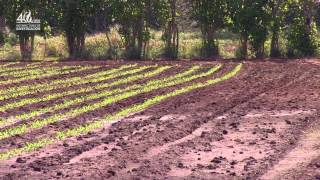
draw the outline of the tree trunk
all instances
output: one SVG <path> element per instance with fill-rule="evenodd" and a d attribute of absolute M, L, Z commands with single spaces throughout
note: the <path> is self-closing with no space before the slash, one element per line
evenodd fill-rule
<path fill-rule="evenodd" d="M 202 52 L 203 56 L 210 58 L 217 57 L 219 56 L 219 52 L 218 45 L 216 44 L 215 35 L 214 37 L 215 31 L 212 26 L 208 25 L 209 24 L 204 24 L 202 27 L 202 31 L 203 43 Z"/>
<path fill-rule="evenodd" d="M 0 48 L 3 44 L 4 46 L 4 38 L 5 24 L 5 20 L 3 16 L 1 14 L 0 17 Z"/>
<path fill-rule="evenodd" d="M 281 5 L 283 1 L 284 0 L 277 0 L 279 1 L 275 1 L 272 7 L 272 18 L 274 22 L 272 29 L 272 35 L 270 51 L 270 57 L 275 58 L 282 56 L 279 48 L 279 44 L 280 28 L 280 23 L 278 18 L 279 14 L 279 10 Z"/>
<path fill-rule="evenodd" d="M 137 53 L 137 57 L 135 58 L 140 59 L 141 59 L 141 58 L 143 47 L 144 37 L 143 39 L 144 24 L 145 24 L 144 21 L 144 16 L 143 14 L 140 18 L 138 25 L 138 42 Z"/>
<path fill-rule="evenodd" d="M 176 0 L 171 0 L 170 3 L 171 15 L 171 19 L 168 23 L 164 34 L 166 45 L 165 56 L 168 58 L 176 59 L 178 57 L 179 47 L 179 30 L 178 26 L 176 22 Z"/>
<path fill-rule="evenodd" d="M 34 36 L 35 36 L 34 32 L 20 32 L 19 34 L 18 32 L 19 38 L 20 49 L 22 60 L 25 61 L 30 61 L 32 60 L 32 56 L 34 47 Z"/>
<path fill-rule="evenodd" d="M 241 55 L 240 53 L 241 57 L 240 58 L 244 59 L 248 59 L 248 36 L 247 34 L 243 34 L 241 38 L 241 52 L 240 50 Z"/>
<path fill-rule="evenodd" d="M 77 36 L 69 35 L 67 33 L 67 41 L 69 52 L 69 57 L 74 58 L 81 57 L 82 54 L 84 50 L 85 46 L 85 35 L 83 34 L 78 34 Z"/>
<path fill-rule="evenodd" d="M 280 57 L 281 55 L 279 48 L 279 27 L 273 27 L 272 37 L 271 44 L 270 57 L 275 58 Z"/>
<path fill-rule="evenodd" d="M 265 53 L 264 48 L 264 46 L 265 42 L 262 42 L 258 49 L 256 53 L 256 58 L 263 59 L 264 57 L 264 51 Z"/>

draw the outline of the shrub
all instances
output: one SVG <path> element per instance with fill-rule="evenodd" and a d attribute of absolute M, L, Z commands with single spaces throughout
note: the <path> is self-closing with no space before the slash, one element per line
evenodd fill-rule
<path fill-rule="evenodd" d="M 52 57 L 52 56 L 55 57 L 64 58 L 68 56 L 67 48 L 66 43 L 65 37 L 61 35 L 59 36 L 52 37 L 48 39 L 47 40 L 46 44 L 46 48 L 45 52 L 47 58 L 49 56 Z"/>

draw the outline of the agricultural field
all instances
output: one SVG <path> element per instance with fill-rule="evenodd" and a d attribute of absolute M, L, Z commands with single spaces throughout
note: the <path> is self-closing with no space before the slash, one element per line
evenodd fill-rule
<path fill-rule="evenodd" d="M 35 62 L 31 63 L 15 62 L 0 62 L 0 179 L 74 179 L 78 178 L 93 179 L 237 179 L 320 179 L 320 113 L 320 63 L 316 60 L 306 60 L 245 62 L 225 60 L 226 61 L 127 61 Z"/>

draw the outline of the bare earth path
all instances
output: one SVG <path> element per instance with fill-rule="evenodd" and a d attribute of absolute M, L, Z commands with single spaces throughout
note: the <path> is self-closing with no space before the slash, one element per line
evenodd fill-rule
<path fill-rule="evenodd" d="M 78 178 L 93 179 L 217 179 L 316 179 L 320 179 L 320 74 L 319 61 L 313 60 L 313 62 L 295 61 L 283 63 L 269 62 L 250 62 L 244 63 L 244 68 L 237 76 L 227 81 L 205 88 L 171 98 L 144 111 L 118 121 L 92 133 L 58 143 L 37 151 L 4 161 L 0 161 L 0 179 L 74 179 Z M 236 63 L 221 62 L 226 64 L 226 69 L 231 69 Z M 151 95 L 146 94 L 140 98 L 147 98 Z M 220 71 L 220 75 L 226 72 Z"/>

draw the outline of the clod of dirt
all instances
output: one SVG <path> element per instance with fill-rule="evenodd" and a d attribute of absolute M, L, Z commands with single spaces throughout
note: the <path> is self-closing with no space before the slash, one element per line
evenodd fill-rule
<path fill-rule="evenodd" d="M 275 141 L 271 141 L 271 142 L 269 143 L 273 145 L 277 143 Z"/>
<path fill-rule="evenodd" d="M 284 121 L 289 125 L 293 124 L 292 123 L 291 121 L 287 120 Z"/>
<path fill-rule="evenodd" d="M 183 163 L 179 162 L 181 163 L 178 163 L 177 167 L 180 168 L 184 168 L 184 167 Z"/>
<path fill-rule="evenodd" d="M 221 157 L 216 157 L 212 160 L 210 161 L 213 163 L 219 164 L 220 163 L 224 160 L 226 160 L 226 158 L 219 156 Z"/>
<path fill-rule="evenodd" d="M 237 161 L 233 161 L 229 163 L 231 164 L 229 165 L 233 165 L 232 166 L 237 164 Z"/>
<path fill-rule="evenodd" d="M 69 147 L 69 144 L 65 142 L 66 143 L 63 143 L 64 148 L 65 147 Z"/>
<path fill-rule="evenodd" d="M 39 167 L 33 167 L 33 170 L 39 172 L 41 171 L 41 168 Z"/>
<path fill-rule="evenodd" d="M 211 164 L 207 166 L 208 169 L 213 170 L 217 168 L 217 167 Z"/>
<path fill-rule="evenodd" d="M 20 157 L 16 159 L 16 162 L 19 163 L 24 163 L 28 162 L 24 159 Z"/>
<path fill-rule="evenodd" d="M 108 170 L 107 173 L 111 176 L 115 176 L 116 174 L 116 172 L 112 170 Z"/>

